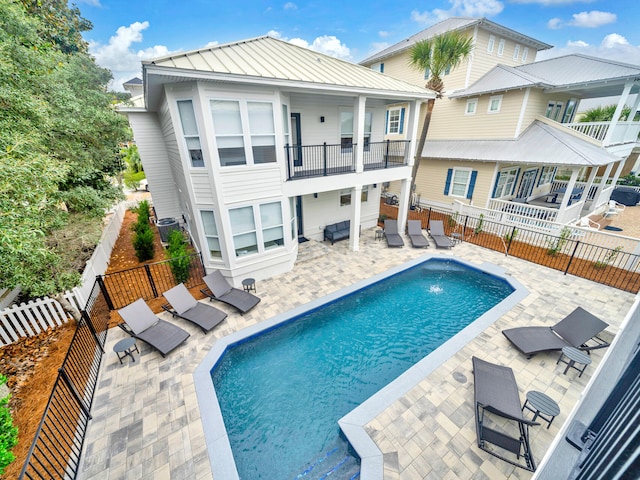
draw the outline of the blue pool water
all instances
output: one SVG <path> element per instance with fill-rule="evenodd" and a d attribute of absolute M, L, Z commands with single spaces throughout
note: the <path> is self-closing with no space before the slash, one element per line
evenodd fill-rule
<path fill-rule="evenodd" d="M 272 330 L 249 339 L 228 349 L 211 373 L 239 476 L 243 479 L 282 479 L 357 478 L 360 462 L 341 434 L 337 422 L 342 417 L 512 293 L 513 289 L 507 282 L 451 260 L 431 259 L 423 263 L 325 305 Z"/>

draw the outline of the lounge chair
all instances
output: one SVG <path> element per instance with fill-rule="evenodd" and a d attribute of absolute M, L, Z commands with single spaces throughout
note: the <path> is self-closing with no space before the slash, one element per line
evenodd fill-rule
<path fill-rule="evenodd" d="M 421 220 L 407 220 L 407 232 L 410 239 L 411 243 L 414 248 L 426 248 L 430 245 L 427 239 L 422 233 Z"/>
<path fill-rule="evenodd" d="M 524 417 L 517 384 L 511 368 L 487 362 L 476 357 L 472 357 L 474 380 L 474 395 L 477 444 L 479 448 L 515 466 L 531 471 L 536 470 L 535 462 L 530 448 L 529 435 L 529 426 L 539 425 L 539 423 L 531 421 Z M 516 455 L 516 459 L 506 458 L 501 452 L 487 445 L 488 443 Z M 496 422 L 503 426 L 499 431 L 495 428 Z M 491 421 L 494 415 L 501 418 Z M 524 463 L 520 460 L 520 456 L 524 459 Z M 506 433 L 509 429 L 513 433 Z M 492 427 L 487 426 L 488 422 Z"/>
<path fill-rule="evenodd" d="M 228 304 L 234 307 L 243 314 L 249 311 L 259 303 L 261 299 L 255 295 L 233 287 L 227 281 L 217 269 L 203 278 L 207 288 L 200 291 L 208 296 L 210 300 L 214 299 Z"/>
<path fill-rule="evenodd" d="M 594 315 L 588 312 L 581 307 L 577 307 L 574 311 L 552 327 L 538 326 L 519 327 L 502 331 L 506 338 L 519 350 L 530 358 L 537 353 L 547 351 L 558 351 L 567 345 L 583 350 L 588 351 L 609 346 L 607 342 L 597 336 L 601 332 L 609 325 Z M 590 340 L 596 344 L 587 345 Z"/>
<path fill-rule="evenodd" d="M 193 323 L 198 326 L 206 333 L 210 331 L 227 317 L 227 313 L 220 310 L 212 306 L 198 302 L 182 283 L 163 293 L 169 304 L 162 305 L 162 308 L 173 315 Z"/>
<path fill-rule="evenodd" d="M 404 246 L 404 242 L 402 238 L 398 232 L 397 225 L 397 220 L 393 219 L 384 219 L 384 234 L 387 241 L 388 247 L 400 247 Z"/>
<path fill-rule="evenodd" d="M 607 210 L 603 213 L 603 217 L 607 217 L 612 215 L 616 215 L 623 212 L 625 208 L 625 205 L 618 203 L 614 200 L 609 200 L 608 204 L 607 205 Z"/>
<path fill-rule="evenodd" d="M 148 306 L 143 299 L 139 299 L 131 304 L 117 311 L 125 322 L 118 325 L 118 326 L 133 337 L 141 340 L 148 344 L 159 352 L 163 357 L 183 343 L 191 335 L 186 331 L 171 323 L 158 318 Z"/>
<path fill-rule="evenodd" d="M 429 223 L 429 234 L 436 244 L 436 248 L 450 248 L 454 246 L 454 242 L 445 234 L 442 220 L 431 220 Z"/>

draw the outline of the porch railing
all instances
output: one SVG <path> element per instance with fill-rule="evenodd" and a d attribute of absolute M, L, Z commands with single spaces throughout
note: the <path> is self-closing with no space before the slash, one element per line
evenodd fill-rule
<path fill-rule="evenodd" d="M 640 122 L 628 121 L 623 121 L 616 124 L 608 144 L 616 144 L 634 142 L 638 141 L 640 130 Z M 573 129 L 580 133 L 588 136 L 598 141 L 603 142 L 611 126 L 611 122 L 575 122 L 562 125 Z"/>
<path fill-rule="evenodd" d="M 288 180 L 304 178 L 352 173 L 356 171 L 356 150 L 357 144 L 330 144 L 324 143 L 320 145 L 285 145 L 285 151 L 287 166 Z M 408 157 L 409 141 L 395 141 L 372 142 L 365 145 L 364 150 L 363 161 L 365 170 L 382 169 L 406 165 L 408 164 Z"/>
<path fill-rule="evenodd" d="M 509 223 L 512 218 L 524 218 L 535 224 L 542 223 L 556 222 L 558 215 L 558 209 L 546 207 L 542 207 L 528 204 L 496 199 L 492 199 L 489 203 L 488 208 L 491 217 L 496 221 L 503 221 Z M 484 215 L 489 214 L 485 210 L 463 204 L 458 208 L 481 210 Z"/>

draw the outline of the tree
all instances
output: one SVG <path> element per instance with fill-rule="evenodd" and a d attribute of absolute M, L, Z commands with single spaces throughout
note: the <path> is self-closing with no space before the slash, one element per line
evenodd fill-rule
<path fill-rule="evenodd" d="M 594 107 L 584 112 L 580 117 L 579 122 L 608 122 L 612 121 L 617 105 L 613 104 L 611 105 Z M 632 109 L 628 106 L 624 106 L 620 116 L 619 121 L 627 121 Z"/>
<path fill-rule="evenodd" d="M 444 84 L 442 77 L 446 71 L 454 69 L 470 56 L 473 50 L 473 39 L 455 31 L 448 31 L 431 39 L 418 41 L 410 48 L 410 65 L 414 68 L 429 75 L 428 80 L 425 87 L 434 91 L 437 99 L 441 98 L 444 90 Z M 435 99 L 429 99 L 427 103 L 427 109 L 418 145 L 416 158 L 412 172 L 411 188 L 414 189 L 417 173 L 433 110 Z"/>

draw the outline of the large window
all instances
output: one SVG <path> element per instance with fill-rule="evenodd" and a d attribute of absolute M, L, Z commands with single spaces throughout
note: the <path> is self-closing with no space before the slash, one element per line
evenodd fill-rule
<path fill-rule="evenodd" d="M 201 211 L 201 216 L 208 248 L 210 258 L 221 258 L 222 255 L 219 237 L 214 212 L 212 211 Z"/>
<path fill-rule="evenodd" d="M 354 142 L 353 141 L 355 136 L 354 131 L 354 118 L 353 111 L 348 110 L 340 111 L 340 128 L 341 148 L 343 152 L 351 151 Z M 370 143 L 372 124 L 372 112 L 365 112 L 364 119 L 364 151 L 368 151 Z"/>
<path fill-rule="evenodd" d="M 210 104 L 219 158 L 221 166 L 270 163 L 276 162 L 275 133 L 273 105 L 267 102 L 227 100 L 211 100 Z"/>
<path fill-rule="evenodd" d="M 241 256 L 258 252 L 257 235 L 252 205 L 246 207 L 238 208 L 229 210 L 229 214 L 233 238 L 235 252 L 236 256 Z"/>
<path fill-rule="evenodd" d="M 204 163 L 199 136 L 198 129 L 193 104 L 191 100 L 177 101 L 178 109 L 181 121 L 182 128 L 185 141 L 190 158 L 191 166 L 195 168 L 204 167 Z"/>
<path fill-rule="evenodd" d="M 477 171 L 467 168 L 451 168 L 453 169 L 448 169 L 444 192 L 445 195 L 472 199 L 474 189 L 477 175 Z"/>
<path fill-rule="evenodd" d="M 538 183 L 538 185 L 543 185 L 551 183 L 553 181 L 555 172 L 556 171 L 556 167 L 552 166 L 546 166 L 548 167 L 544 167 L 540 176 Z"/>
<path fill-rule="evenodd" d="M 260 210 L 262 229 L 262 233 L 264 249 L 266 250 L 284 245 L 284 233 L 281 202 L 274 202 L 260 205 Z"/>
<path fill-rule="evenodd" d="M 515 167 L 513 168 L 507 169 L 500 171 L 498 176 L 492 197 L 495 198 L 499 198 L 511 195 L 513 194 L 515 186 L 519 171 L 519 168 Z"/>

